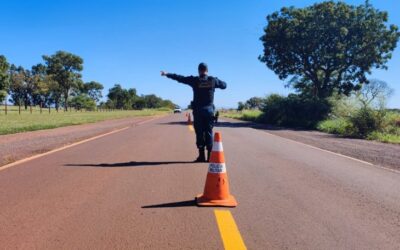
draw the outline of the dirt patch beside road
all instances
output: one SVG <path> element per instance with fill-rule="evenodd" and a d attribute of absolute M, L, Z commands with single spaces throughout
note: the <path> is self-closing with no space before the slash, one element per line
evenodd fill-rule
<path fill-rule="evenodd" d="M 373 164 L 393 169 L 400 170 L 400 145 L 384 143 L 359 139 L 343 138 L 338 136 L 317 131 L 301 130 L 297 130 L 282 128 L 276 128 L 266 125 L 247 122 L 227 118 L 223 118 L 227 123 L 222 122 L 219 126 L 246 126 L 265 131 L 272 134 L 303 143 L 326 150 L 341 154 L 358 159 L 369 162 Z"/>
<path fill-rule="evenodd" d="M 155 117 L 146 116 L 148 117 L 139 117 L 110 120 L 95 123 L 80 125 L 44 130 L 6 135 L 0 135 L 0 167 L 9 163 L 35 155 L 79 141 L 102 134 L 118 129 L 129 126 L 135 126 L 144 121 L 154 118 Z"/>

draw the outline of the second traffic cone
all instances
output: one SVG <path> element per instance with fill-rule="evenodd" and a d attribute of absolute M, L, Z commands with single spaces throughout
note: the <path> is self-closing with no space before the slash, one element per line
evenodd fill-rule
<path fill-rule="evenodd" d="M 189 112 L 188 117 L 188 125 L 192 125 L 191 115 Z"/>
<path fill-rule="evenodd" d="M 214 137 L 214 141 L 210 159 L 209 167 L 204 190 L 204 194 L 196 196 L 196 201 L 198 206 L 215 206 L 236 207 L 238 203 L 234 197 L 230 194 L 229 190 L 229 186 L 228 177 L 226 172 L 226 168 L 221 135 L 218 131 Z"/>

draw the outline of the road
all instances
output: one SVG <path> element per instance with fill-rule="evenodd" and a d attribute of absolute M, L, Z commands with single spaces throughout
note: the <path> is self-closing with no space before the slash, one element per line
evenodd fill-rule
<path fill-rule="evenodd" d="M 223 244 L 214 213 L 217 208 L 201 208 L 194 205 L 193 198 L 203 190 L 208 165 L 204 163 L 191 163 L 196 156 L 194 145 L 194 134 L 183 121 L 184 115 L 173 115 L 157 119 L 8 168 L 0 171 L 0 249 L 215 249 L 223 249 Z M 215 130 L 221 132 L 223 141 L 231 192 L 239 202 L 238 207 L 229 209 L 248 249 L 400 249 L 400 174 L 301 144 L 232 122 L 226 122 Z"/>

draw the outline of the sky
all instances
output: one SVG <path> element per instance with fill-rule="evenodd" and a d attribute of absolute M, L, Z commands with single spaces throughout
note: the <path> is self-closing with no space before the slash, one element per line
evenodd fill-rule
<path fill-rule="evenodd" d="M 100 81 L 105 87 L 104 95 L 116 82 L 127 88 L 136 88 L 139 94 L 154 94 L 170 100 L 183 107 L 187 106 L 192 98 L 192 90 L 186 86 L 160 76 L 160 70 L 185 75 L 196 75 L 198 62 L 206 62 L 209 67 L 209 74 L 227 82 L 228 86 L 227 90 L 216 90 L 215 105 L 223 108 L 237 107 L 238 101 L 244 101 L 253 96 L 264 96 L 272 93 L 287 94 L 295 91 L 284 87 L 285 83 L 257 59 L 263 50 L 260 38 L 267 23 L 265 16 L 286 6 L 305 7 L 318 1 L 300 0 L 283 0 L 279 1 L 255 0 L 248 1 L 240 0 L 202 0 L 144 0 L 140 1 L 126 0 L 73 0 L 65 1 L 43 0 L 0 0 L 1 6 L 0 22 L 3 26 L 0 35 L 0 53 L 6 56 L 9 62 L 28 68 L 42 61 L 42 55 L 50 55 L 59 50 L 67 51 L 81 56 L 84 60 L 83 81 Z M 400 48 L 397 48 L 388 64 L 389 70 L 374 70 L 369 77 L 386 81 L 395 91 L 388 104 L 390 108 L 400 108 L 400 84 L 396 70 L 400 69 Z M 371 4 L 378 9 L 388 11 L 390 24 L 400 25 L 400 6 L 396 0 L 370 0 Z M 362 5 L 365 0 L 346 0 L 348 4 Z"/>

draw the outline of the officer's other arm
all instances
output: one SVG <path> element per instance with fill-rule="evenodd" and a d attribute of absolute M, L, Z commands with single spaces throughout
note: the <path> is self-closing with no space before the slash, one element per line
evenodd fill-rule
<path fill-rule="evenodd" d="M 192 85 L 194 81 L 194 78 L 191 76 L 187 77 L 175 74 L 168 73 L 163 71 L 161 71 L 161 75 L 185 84 Z"/>
<path fill-rule="evenodd" d="M 227 85 L 224 81 L 222 81 L 217 78 L 216 79 L 216 83 L 215 87 L 218 88 L 222 89 L 226 89 Z"/>

